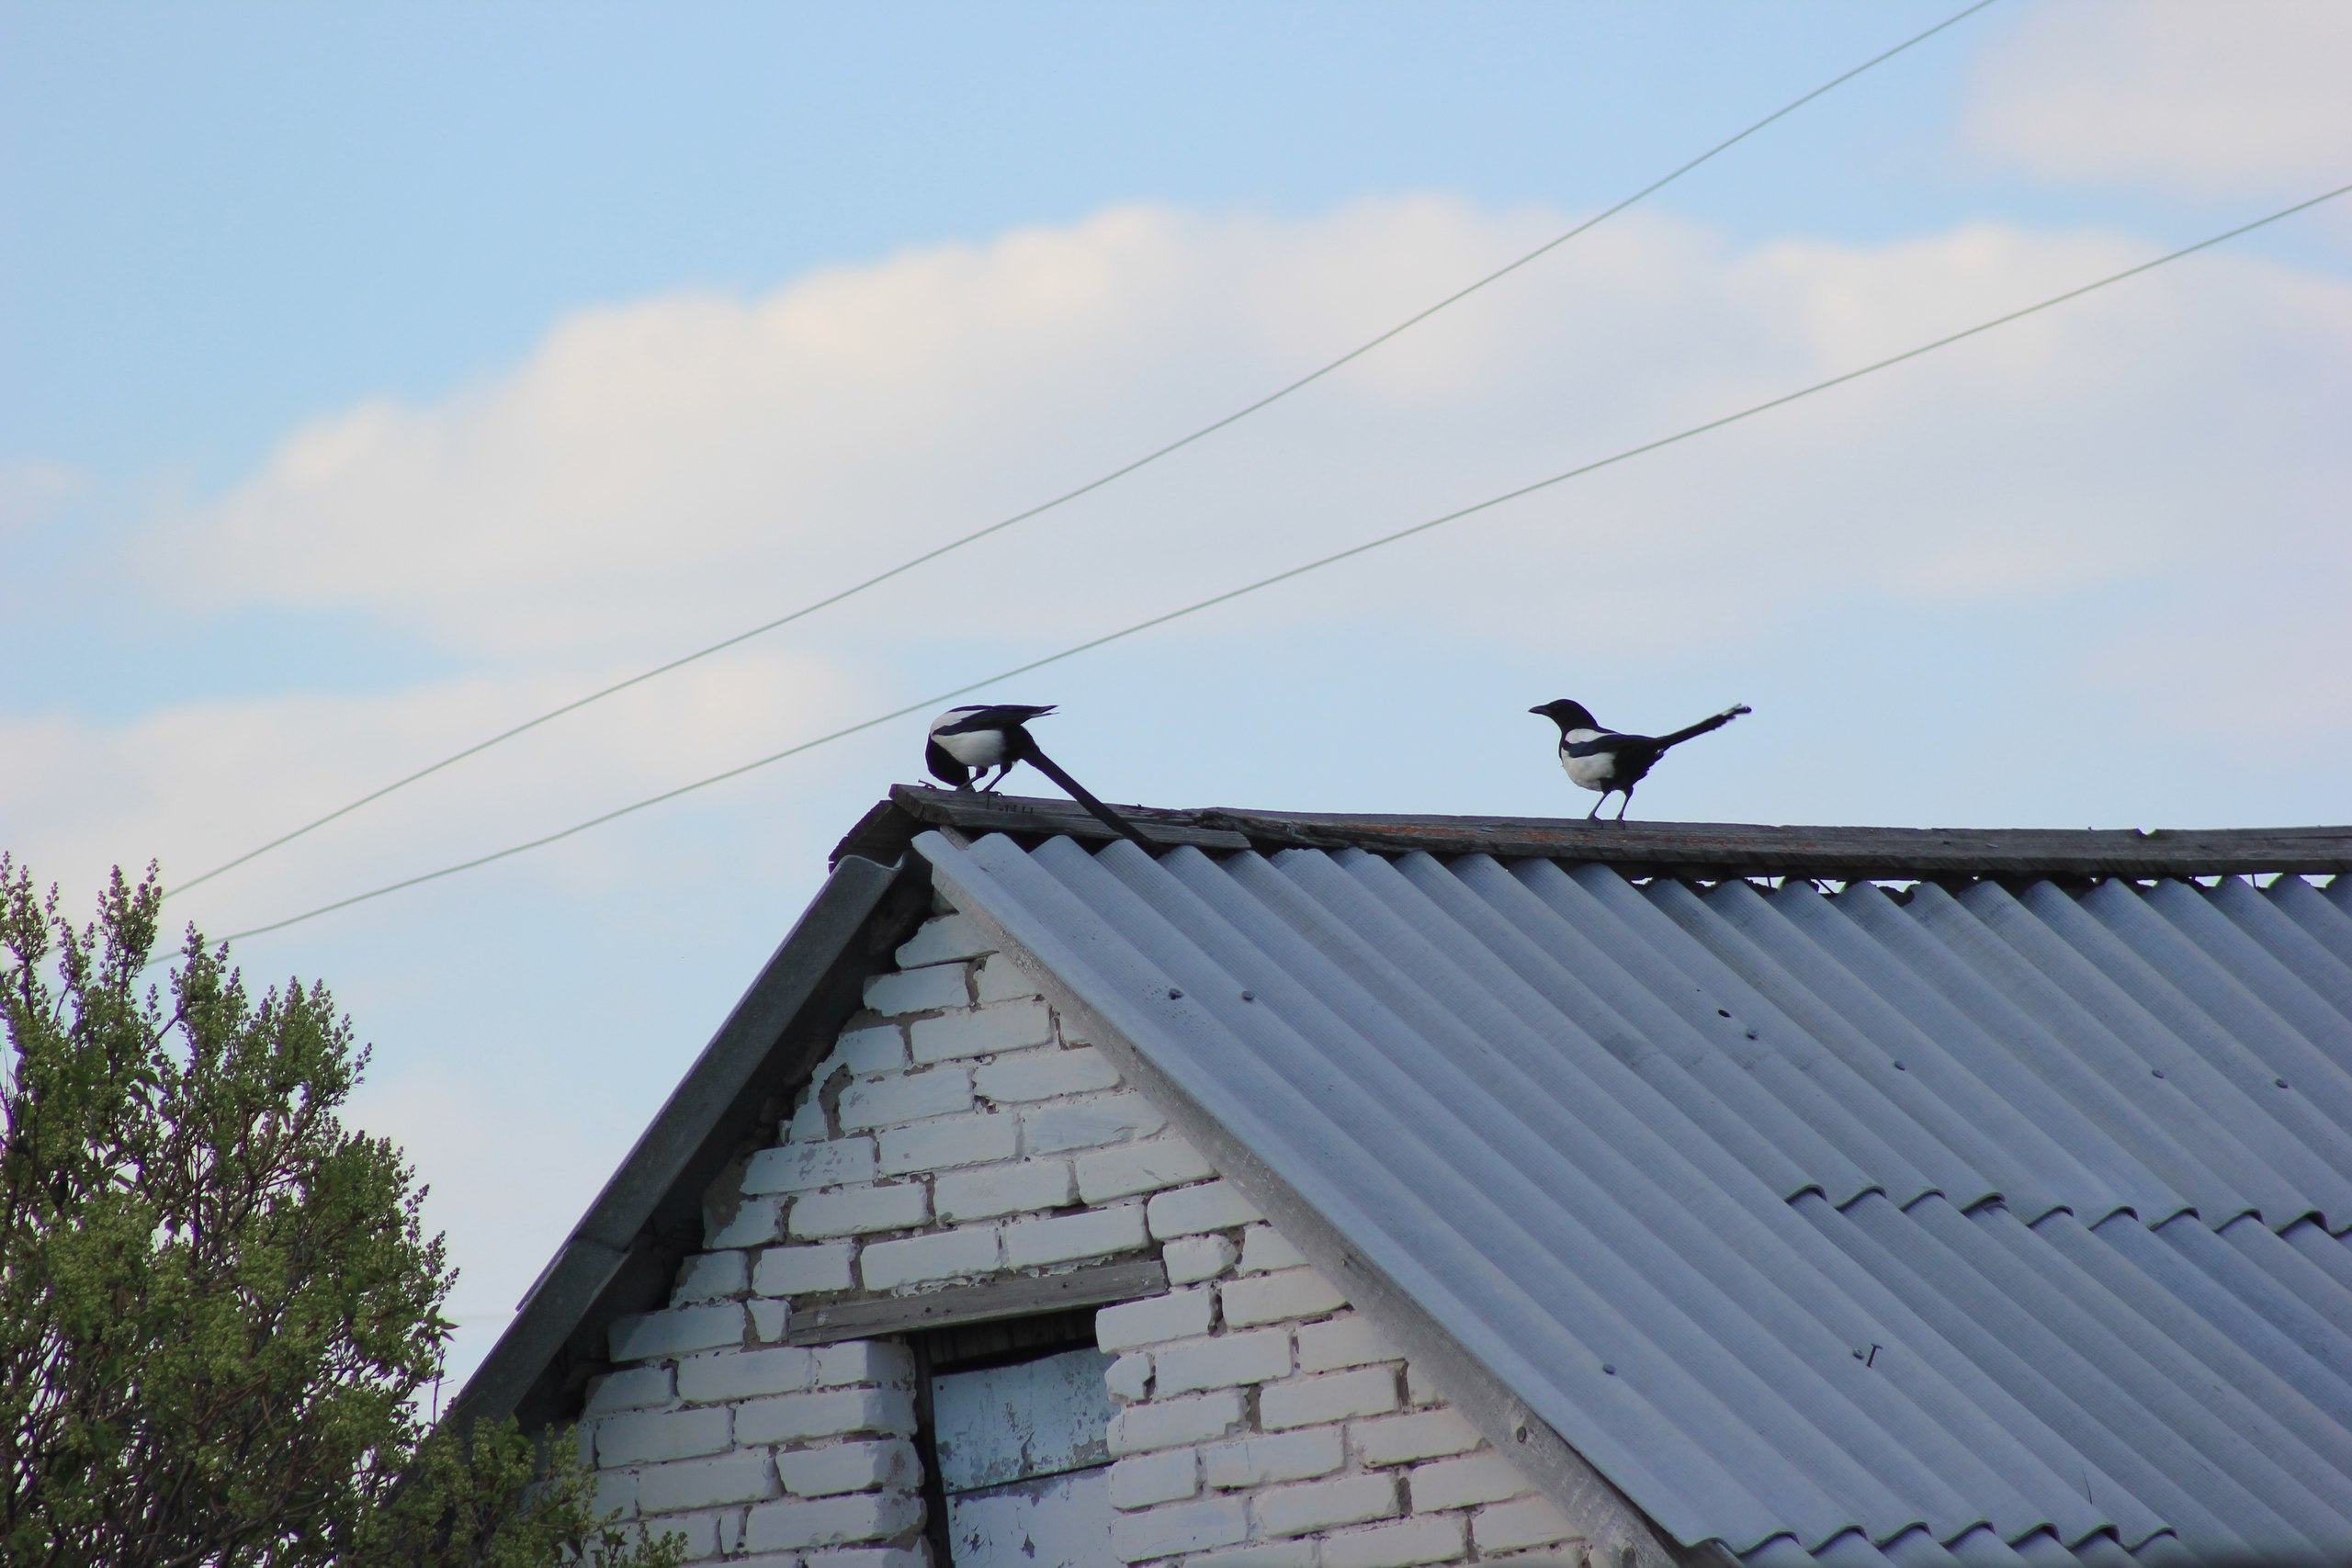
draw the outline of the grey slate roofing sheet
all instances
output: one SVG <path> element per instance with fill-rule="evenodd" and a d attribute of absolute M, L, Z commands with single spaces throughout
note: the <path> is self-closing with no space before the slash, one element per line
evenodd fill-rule
<path fill-rule="evenodd" d="M 931 831 L 916 846 L 1679 1541 L 1716 1542 L 1758 1564 L 2131 1562 L 2352 1549 L 2352 898 L 2344 886 L 2165 883 L 1847 889 L 1632 880 L 1604 865 L 1308 849 L 1226 854 L 985 836 L 967 846 Z"/>

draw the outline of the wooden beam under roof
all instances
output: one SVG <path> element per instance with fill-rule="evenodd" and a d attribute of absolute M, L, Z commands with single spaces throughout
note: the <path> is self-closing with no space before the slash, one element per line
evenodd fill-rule
<path fill-rule="evenodd" d="M 1482 854 L 1610 864 L 1629 874 L 1710 879 L 1744 876 L 1793 876 L 1838 881 L 1967 878 L 2152 878 L 2283 874 L 2323 875 L 2352 872 L 2352 827 L 2214 829 L 1928 829 L 1591 821 L 1585 819 L 1288 813 L 1220 807 L 1176 810 L 1119 806 L 1147 836 L 1171 847 L 1184 843 L 1214 852 L 1358 848 L 1383 853 Z M 900 785 L 857 827 L 836 852 L 889 861 L 924 827 L 952 827 L 965 833 L 1107 840 L 1109 831 L 1072 802 Z"/>

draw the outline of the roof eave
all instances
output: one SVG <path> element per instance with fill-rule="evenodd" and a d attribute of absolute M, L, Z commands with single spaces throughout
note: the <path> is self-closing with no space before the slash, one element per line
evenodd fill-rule
<path fill-rule="evenodd" d="M 858 1002 L 863 977 L 881 966 L 929 904 L 928 871 L 853 854 L 837 857 L 832 873 L 519 1304 L 515 1316 L 449 1408 L 460 1422 L 516 1416 L 527 1429 L 574 1416 L 586 1378 L 604 1364 L 605 1334 L 615 1319 L 664 1304 L 681 1259 L 703 1246 L 702 1194 L 761 1121 L 763 1103 L 797 1091 Z"/>

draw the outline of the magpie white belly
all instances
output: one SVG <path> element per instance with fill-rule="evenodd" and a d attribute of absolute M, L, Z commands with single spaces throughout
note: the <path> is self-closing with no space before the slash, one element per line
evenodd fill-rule
<path fill-rule="evenodd" d="M 1605 793 L 1616 786 L 1616 760 L 1613 752 L 1604 751 L 1572 756 L 1564 743 L 1559 753 L 1563 769 L 1572 783 L 1585 789 Z M 1567 743 L 1581 744 L 1598 738 L 1600 732 L 1578 729 L 1568 733 L 1565 739 Z"/>
<path fill-rule="evenodd" d="M 1005 750 L 1005 733 L 996 728 L 962 733 L 936 734 L 931 737 L 956 761 L 976 770 L 994 768 L 1002 761 Z"/>

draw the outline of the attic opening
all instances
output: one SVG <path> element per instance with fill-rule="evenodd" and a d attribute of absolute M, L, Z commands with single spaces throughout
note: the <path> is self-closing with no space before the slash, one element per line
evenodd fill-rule
<path fill-rule="evenodd" d="M 910 1336 L 916 1364 L 917 1448 L 924 1467 L 926 1536 L 940 1568 L 1072 1568 L 1112 1561 L 1107 1431 L 1113 1414 L 1104 1374 L 1114 1357 L 1097 1348 L 1093 1307 L 934 1329 Z"/>

